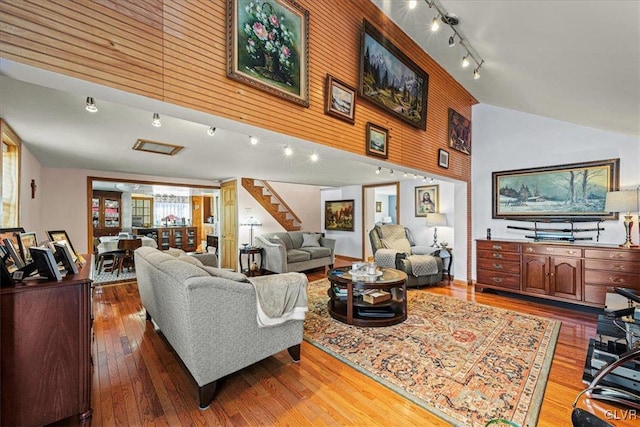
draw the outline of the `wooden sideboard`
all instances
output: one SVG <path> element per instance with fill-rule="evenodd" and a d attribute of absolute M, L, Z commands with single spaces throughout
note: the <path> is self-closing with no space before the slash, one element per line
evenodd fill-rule
<path fill-rule="evenodd" d="M 90 255 L 83 255 L 88 260 L 77 275 L 64 276 L 62 281 L 49 281 L 31 280 L 0 289 L 1 326 L 2 342 L 0 361 L 1 402 L 0 425 L 44 425 L 76 415 L 81 424 L 90 423 L 92 414 L 91 403 L 91 292 L 92 259 Z"/>
<path fill-rule="evenodd" d="M 614 287 L 630 288 L 640 290 L 640 248 L 627 249 L 612 245 L 556 243 L 500 240 L 483 240 L 476 240 L 477 277 L 476 289 L 482 290 L 486 288 L 503 290 L 521 294 L 597 307 L 604 307 L 606 292 Z"/>

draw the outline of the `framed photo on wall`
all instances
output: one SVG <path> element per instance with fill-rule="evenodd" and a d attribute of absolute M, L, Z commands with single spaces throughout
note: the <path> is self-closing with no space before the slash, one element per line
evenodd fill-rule
<path fill-rule="evenodd" d="M 228 43 L 227 76 L 230 78 L 304 106 L 309 107 L 309 12 L 292 0 L 274 0 L 262 2 L 253 0 L 227 0 L 227 39 Z"/>
<path fill-rule="evenodd" d="M 325 201 L 325 229 L 328 230 L 354 231 L 354 199 L 351 200 Z"/>
<path fill-rule="evenodd" d="M 419 129 L 426 130 L 428 80 L 429 76 L 405 54 L 391 42 L 369 22 L 364 19 L 361 43 L 360 64 L 358 95 L 394 116 Z"/>
<path fill-rule="evenodd" d="M 471 122 L 449 107 L 449 122 L 448 127 L 449 143 L 449 147 L 469 155 L 471 154 Z"/>
<path fill-rule="evenodd" d="M 448 169 L 449 165 L 449 154 L 450 153 L 445 150 L 441 149 L 439 149 L 438 156 L 438 166 Z"/>
<path fill-rule="evenodd" d="M 355 122 L 356 93 L 354 88 L 342 82 L 329 74 L 327 73 L 325 85 L 325 113 L 332 116 L 347 122 L 354 124 Z"/>
<path fill-rule="evenodd" d="M 415 217 L 426 217 L 427 213 L 439 213 L 439 185 L 430 185 L 426 186 L 415 187 Z"/>
<path fill-rule="evenodd" d="M 366 154 L 369 155 L 386 159 L 388 158 L 388 131 L 387 129 L 369 122 L 368 121 L 366 128 Z"/>

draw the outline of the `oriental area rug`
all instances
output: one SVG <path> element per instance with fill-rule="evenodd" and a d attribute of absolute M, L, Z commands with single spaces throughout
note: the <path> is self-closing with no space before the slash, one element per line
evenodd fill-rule
<path fill-rule="evenodd" d="M 408 317 L 405 322 L 387 327 L 360 327 L 347 325 L 330 317 L 327 308 L 329 282 L 325 279 L 309 283 L 308 292 L 309 311 L 304 324 L 304 339 L 450 423 L 465 426 L 484 426 L 492 419 L 508 420 L 521 426 L 535 426 L 538 417 L 561 323 L 557 321 L 478 304 L 417 290 L 408 290 Z"/>

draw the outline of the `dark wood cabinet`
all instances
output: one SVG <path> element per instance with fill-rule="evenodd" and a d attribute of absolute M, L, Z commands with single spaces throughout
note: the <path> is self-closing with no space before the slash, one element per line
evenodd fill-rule
<path fill-rule="evenodd" d="M 122 229 L 122 217 L 121 192 L 104 191 L 94 190 L 92 198 L 92 216 L 93 236 L 98 237 L 110 235 L 117 235 Z"/>
<path fill-rule="evenodd" d="M 198 244 L 198 227 L 167 227 L 165 228 L 158 228 L 158 248 L 161 250 L 165 250 L 171 248 L 176 248 L 184 250 L 186 252 L 191 252 L 196 251 Z"/>
<path fill-rule="evenodd" d="M 1 384 L 1 425 L 44 425 L 76 415 L 81 423 L 89 423 L 91 418 L 91 273 L 92 263 L 89 255 L 84 255 L 88 261 L 77 275 L 65 276 L 61 282 L 30 281 L 11 287 L 4 287 L 0 289 L 2 347 L 0 364 Z"/>
<path fill-rule="evenodd" d="M 477 240 L 477 278 L 476 289 L 481 290 L 487 288 L 508 290 L 512 292 L 592 306 L 603 307 L 606 293 L 615 286 L 640 290 L 640 249 L 626 249 L 611 245 L 525 242 L 509 241 Z"/>

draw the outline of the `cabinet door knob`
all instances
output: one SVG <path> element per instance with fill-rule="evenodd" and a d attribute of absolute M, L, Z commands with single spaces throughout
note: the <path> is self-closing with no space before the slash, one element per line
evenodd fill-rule
<path fill-rule="evenodd" d="M 493 267 L 497 269 L 501 269 L 503 268 L 502 264 L 499 264 L 495 263 L 494 262 Z"/>
<path fill-rule="evenodd" d="M 531 247 L 528 247 L 526 250 L 526 252 L 531 253 L 535 251 L 535 249 Z"/>
<path fill-rule="evenodd" d="M 554 248 L 546 248 L 546 251 L 549 252 L 553 252 L 554 250 Z"/>
<path fill-rule="evenodd" d="M 502 278 L 496 277 L 492 278 L 494 279 L 494 282 L 499 283 L 503 282 L 502 281 Z"/>
<path fill-rule="evenodd" d="M 621 259 L 624 258 L 624 254 L 618 253 L 611 253 L 610 255 L 610 259 L 611 258 Z"/>
<path fill-rule="evenodd" d="M 576 254 L 576 251 L 572 250 L 568 250 L 567 253 L 568 255 L 572 255 Z"/>
<path fill-rule="evenodd" d="M 492 247 L 493 249 L 498 250 L 502 250 L 502 246 L 500 245 L 496 245 L 495 243 Z"/>
<path fill-rule="evenodd" d="M 609 277 L 609 280 L 612 282 L 618 284 L 623 283 L 626 281 L 622 278 L 618 277 Z"/>
<path fill-rule="evenodd" d="M 623 264 L 611 264 L 610 267 L 610 269 L 618 271 L 624 271 L 625 269 L 625 268 Z"/>
<path fill-rule="evenodd" d="M 495 252 L 492 256 L 495 258 L 502 258 L 502 254 L 496 253 Z"/>

